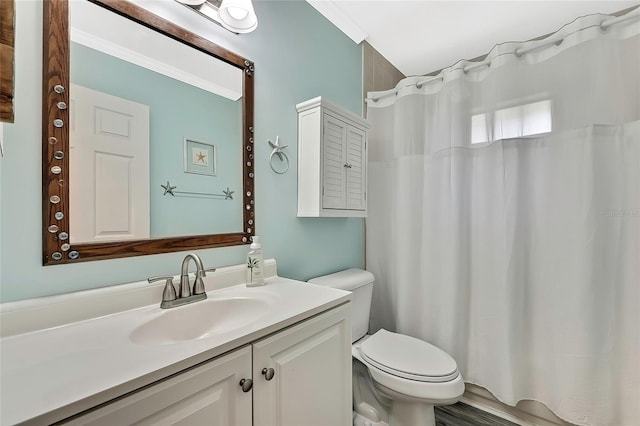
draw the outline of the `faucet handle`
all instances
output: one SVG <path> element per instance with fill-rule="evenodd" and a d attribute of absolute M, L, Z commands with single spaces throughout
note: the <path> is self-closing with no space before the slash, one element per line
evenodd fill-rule
<path fill-rule="evenodd" d="M 175 288 L 173 284 L 173 276 L 160 276 L 158 277 L 152 277 L 148 278 L 148 282 L 151 283 L 163 280 L 165 280 L 165 286 L 163 291 L 162 302 L 172 301 L 177 299 Z"/>
<path fill-rule="evenodd" d="M 206 272 L 215 272 L 216 268 L 206 268 L 208 269 L 204 269 L 196 271 L 196 275 L 195 280 L 193 286 L 193 290 L 192 294 L 199 294 L 206 293 L 204 283 L 202 279 L 204 277 L 206 277 Z"/>
<path fill-rule="evenodd" d="M 215 272 L 216 270 L 216 268 L 207 268 L 200 271 L 199 270 L 200 277 L 207 277 L 206 272 Z"/>

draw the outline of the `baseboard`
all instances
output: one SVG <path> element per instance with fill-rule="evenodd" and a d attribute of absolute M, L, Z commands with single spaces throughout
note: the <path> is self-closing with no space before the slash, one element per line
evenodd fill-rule
<path fill-rule="evenodd" d="M 521 401 L 514 407 L 503 403 L 498 400 L 487 390 L 479 386 L 466 383 L 465 393 L 462 399 L 462 402 L 469 405 L 523 426 L 574 426 L 574 425 L 561 419 L 556 416 L 543 404 L 536 401 L 528 400 Z"/>

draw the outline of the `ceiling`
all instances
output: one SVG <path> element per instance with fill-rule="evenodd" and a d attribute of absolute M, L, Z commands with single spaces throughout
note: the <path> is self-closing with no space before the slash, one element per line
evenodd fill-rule
<path fill-rule="evenodd" d="M 595 1 L 588 0 L 576 1 L 559 0 L 553 1 L 484 1 L 376 0 L 306 0 L 315 8 L 358 44 L 364 39 L 407 76 L 427 74 L 451 65 L 461 59 L 472 59 L 485 54 L 496 44 L 508 41 L 526 41 L 553 32 L 580 16 L 595 13 L 613 13 L 640 4 L 638 1 L 619 1 L 615 0 Z"/>

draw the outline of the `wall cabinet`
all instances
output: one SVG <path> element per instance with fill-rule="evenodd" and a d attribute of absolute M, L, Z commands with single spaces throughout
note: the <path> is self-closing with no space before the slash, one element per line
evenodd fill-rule
<path fill-rule="evenodd" d="M 351 423 L 351 328 L 347 318 L 348 307 L 347 303 L 238 349 L 97 408 L 63 422 L 70 425 L 151 425 L 162 424 L 247 426 L 252 425 L 347 425 Z"/>
<path fill-rule="evenodd" d="M 297 105 L 298 115 L 298 217 L 367 217 L 366 193 L 367 189 L 367 139 L 368 123 L 362 118 L 324 99 L 318 97 Z"/>

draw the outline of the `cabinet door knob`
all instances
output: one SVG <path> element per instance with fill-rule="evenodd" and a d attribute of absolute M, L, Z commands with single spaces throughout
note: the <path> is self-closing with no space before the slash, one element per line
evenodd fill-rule
<path fill-rule="evenodd" d="M 248 392 L 252 389 L 252 385 L 253 383 L 251 379 L 244 379 L 244 378 L 240 380 L 239 384 L 244 392 Z"/>
<path fill-rule="evenodd" d="M 263 368 L 262 370 L 262 374 L 264 375 L 266 380 L 269 381 L 273 378 L 275 374 L 275 370 L 272 368 Z"/>

